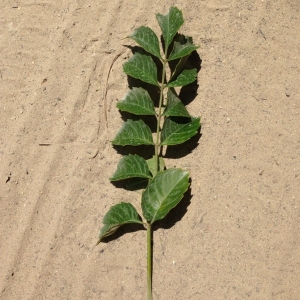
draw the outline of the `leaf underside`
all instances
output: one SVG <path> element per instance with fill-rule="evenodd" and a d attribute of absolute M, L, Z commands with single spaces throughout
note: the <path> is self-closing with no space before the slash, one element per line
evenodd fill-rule
<path fill-rule="evenodd" d="M 142 195 L 142 208 L 143 214 L 146 220 L 151 224 L 156 221 L 163 219 L 167 215 L 169 211 L 177 205 L 183 197 L 184 193 L 187 191 L 189 184 L 189 176 L 188 172 L 180 169 L 169 169 L 162 172 L 157 173 L 153 180 L 151 181 Z"/>
<path fill-rule="evenodd" d="M 128 61 L 123 64 L 123 69 L 126 74 L 134 78 L 142 80 L 144 82 L 149 83 L 153 85 L 159 86 L 159 84 L 157 80 L 157 69 L 155 64 L 151 56 L 145 54 L 135 53 Z"/>
<path fill-rule="evenodd" d="M 116 172 L 114 173 L 110 179 L 111 181 L 115 181 L 122 180 L 135 177 L 146 178 L 147 178 L 151 179 L 152 177 L 150 173 L 148 165 L 145 159 L 137 155 L 133 155 L 129 154 L 129 155 L 122 157 L 118 164 Z"/>
<path fill-rule="evenodd" d="M 153 145 L 153 139 L 152 134 L 150 129 L 142 120 L 136 121 L 130 120 L 130 119 L 123 123 L 123 124 L 121 128 L 112 142 L 112 144 L 117 145 L 123 146 L 128 145 L 134 146 L 143 145 Z"/>
<path fill-rule="evenodd" d="M 168 14 L 164 15 L 158 13 L 156 16 L 157 20 L 162 31 L 162 33 L 166 49 L 168 49 L 169 46 L 178 30 L 183 24 L 184 23 L 182 11 L 175 7 L 171 7 L 169 10 Z"/>
<path fill-rule="evenodd" d="M 162 59 L 160 52 L 159 41 L 157 36 L 151 28 L 143 26 L 142 26 L 138 28 L 128 37 L 131 38 L 148 52 L 152 54 L 160 59 Z"/>
<path fill-rule="evenodd" d="M 163 114 L 165 116 L 170 116 L 187 117 L 191 117 L 186 108 L 179 98 L 175 95 L 175 92 L 171 89 L 169 89 L 167 95 L 167 105 Z"/>
<path fill-rule="evenodd" d="M 172 81 L 167 84 L 167 87 L 178 87 L 187 85 L 195 81 L 197 77 L 197 70 L 195 69 L 186 69 L 182 71 L 174 81 Z"/>
<path fill-rule="evenodd" d="M 183 143 L 188 140 L 197 133 L 198 130 L 200 126 L 200 118 L 191 118 L 191 121 L 187 123 L 179 123 L 174 121 L 170 118 L 167 118 L 164 123 L 164 125 L 161 134 L 161 145 L 177 145 Z"/>
<path fill-rule="evenodd" d="M 103 219 L 103 224 L 104 224 L 100 231 L 98 243 L 99 243 L 106 237 L 113 234 L 119 227 L 125 224 L 134 223 L 139 224 L 143 224 L 140 219 L 140 217 L 133 205 L 129 203 L 122 202 L 112 207 L 109 210 L 106 214 Z"/>
<path fill-rule="evenodd" d="M 149 94 L 145 89 L 133 87 L 124 97 L 124 98 L 119 101 L 116 106 L 122 111 L 126 111 L 137 115 L 156 115 L 155 110 L 152 99 L 151 98 Z"/>

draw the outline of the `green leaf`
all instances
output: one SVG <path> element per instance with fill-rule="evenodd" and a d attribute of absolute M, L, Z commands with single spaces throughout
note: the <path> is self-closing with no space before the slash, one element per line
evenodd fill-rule
<path fill-rule="evenodd" d="M 160 53 L 159 41 L 157 36 L 151 28 L 143 26 L 142 26 L 138 28 L 129 36 L 128 37 L 133 39 L 134 40 L 142 47 L 148 52 L 152 54 L 160 59 L 162 59 Z"/>
<path fill-rule="evenodd" d="M 174 81 L 178 76 L 184 68 L 187 60 L 189 56 L 188 54 L 187 56 L 181 57 L 178 63 L 175 68 L 174 72 L 173 72 L 171 77 L 169 81 L 170 82 Z"/>
<path fill-rule="evenodd" d="M 137 155 L 133 155 L 129 154 L 128 156 L 124 156 L 119 162 L 116 171 L 110 179 L 112 181 L 116 181 L 134 177 L 148 178 L 151 179 L 152 177 L 149 170 L 148 165 L 145 159 Z"/>
<path fill-rule="evenodd" d="M 188 172 L 180 169 L 169 169 L 163 172 L 159 172 L 149 184 L 145 190 L 142 195 L 142 208 L 143 214 L 146 220 L 151 224 L 156 221 L 163 219 L 167 215 L 169 211 L 177 205 L 183 197 L 189 186 L 189 176 Z"/>
<path fill-rule="evenodd" d="M 130 119 L 123 123 L 123 124 L 121 128 L 112 142 L 112 144 L 117 145 L 125 146 L 126 145 L 136 146 L 141 145 L 153 145 L 153 139 L 152 134 L 150 129 L 142 120 L 136 121 L 130 120 Z"/>
<path fill-rule="evenodd" d="M 125 96 L 124 98 L 120 100 L 117 104 L 117 108 L 121 110 L 121 111 L 125 111 L 138 115 L 156 115 L 155 110 L 152 99 L 151 98 L 149 94 L 145 89 L 133 87 Z"/>
<path fill-rule="evenodd" d="M 148 165 L 149 169 L 153 176 L 153 177 L 156 176 L 157 172 L 156 165 L 155 156 L 154 156 L 146 161 Z M 163 157 L 159 157 L 158 164 L 159 162 L 159 171 L 163 171 L 165 168 L 165 163 Z"/>
<path fill-rule="evenodd" d="M 191 37 L 186 37 L 182 35 L 179 35 L 178 41 L 174 41 L 174 47 L 172 52 L 168 59 L 168 61 L 174 60 L 191 54 L 194 50 L 200 48 L 194 45 Z"/>
<path fill-rule="evenodd" d="M 175 94 L 172 90 L 173 89 L 169 89 L 167 95 L 167 105 L 165 110 L 163 114 L 165 116 L 172 116 L 187 117 L 191 118 L 191 117 L 183 103 L 181 101 Z"/>
<path fill-rule="evenodd" d="M 98 243 L 99 243 L 106 237 L 113 234 L 119 227 L 125 224 L 134 223 L 139 224 L 143 224 L 143 222 L 141 222 L 140 217 L 133 205 L 129 203 L 122 202 L 110 208 L 110 209 L 106 214 L 103 219 L 103 224 L 105 225 L 101 228 Z"/>
<path fill-rule="evenodd" d="M 182 71 L 175 80 L 168 83 L 167 86 L 168 87 L 175 87 L 184 86 L 189 84 L 195 81 L 197 77 L 197 70 L 195 69 L 186 69 Z"/>
<path fill-rule="evenodd" d="M 162 31 L 163 36 L 166 49 L 168 49 L 169 46 L 173 39 L 173 38 L 179 29 L 183 24 L 184 23 L 182 11 L 180 10 L 176 7 L 171 7 L 169 10 L 168 14 L 164 15 L 158 13 L 156 16 L 157 20 Z"/>
<path fill-rule="evenodd" d="M 190 122 L 186 123 L 178 123 L 174 121 L 170 118 L 167 118 L 164 123 L 164 125 L 161 134 L 161 145 L 175 145 L 180 144 L 186 141 L 196 134 L 200 126 L 200 118 L 192 118 Z"/>
<path fill-rule="evenodd" d="M 123 69 L 126 74 L 132 77 L 154 85 L 159 86 L 159 84 L 157 80 L 157 69 L 155 64 L 151 56 L 145 54 L 135 53 L 128 61 L 123 64 Z"/>

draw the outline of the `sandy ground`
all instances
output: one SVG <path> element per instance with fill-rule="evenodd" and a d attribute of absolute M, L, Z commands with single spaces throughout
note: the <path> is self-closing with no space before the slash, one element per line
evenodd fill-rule
<path fill-rule="evenodd" d="M 146 231 L 121 232 L 108 242 L 95 247 L 103 216 L 110 206 L 121 201 L 129 201 L 139 207 L 139 195 L 113 186 L 108 179 L 115 169 L 121 155 L 109 144 L 123 121 L 115 105 L 128 89 L 127 77 L 122 73 L 122 63 L 133 54 L 128 49 L 113 64 L 108 83 L 106 108 L 103 97 L 108 71 L 114 58 L 128 41 L 122 39 L 137 27 L 147 25 L 159 32 L 154 13 L 166 13 L 173 4 L 183 10 L 185 21 L 182 32 L 193 37 L 195 43 L 200 45 L 198 52 L 202 62 L 195 97 L 187 106 L 193 115 L 202 117 L 201 137 L 188 146 L 187 154 L 175 160 L 174 150 L 166 159 L 167 167 L 178 166 L 189 170 L 192 178 L 191 194 L 156 230 L 154 236 L 154 274 L 153 279 L 154 299 L 231 299 L 300 299 L 300 125 L 300 36 L 300 2 L 296 0 L 246 0 L 242 1 L 216 0 L 199 1 L 67 0 L 38 1 L 31 0 L 1 1 L 0 6 L 0 125 L 0 215 L 0 298 L 5 300 L 20 299 L 146 299 Z"/>

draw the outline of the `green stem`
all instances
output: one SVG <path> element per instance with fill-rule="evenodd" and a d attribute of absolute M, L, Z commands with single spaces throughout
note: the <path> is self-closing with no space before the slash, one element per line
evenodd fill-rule
<path fill-rule="evenodd" d="M 152 231 L 151 224 L 147 224 L 147 287 L 148 285 L 147 294 L 147 300 L 152 300 Z"/>
<path fill-rule="evenodd" d="M 159 169 L 159 154 L 161 145 L 160 144 L 160 129 L 162 114 L 162 109 L 164 96 L 165 82 L 166 70 L 167 60 L 166 56 L 165 56 L 165 57 L 162 62 L 163 64 L 162 77 L 162 81 L 160 87 L 160 92 L 159 105 L 157 119 L 156 139 L 155 146 L 155 164 L 156 170 L 158 173 Z M 152 256 L 153 252 L 152 241 L 152 231 L 151 224 L 148 223 L 147 226 L 147 287 L 148 285 L 147 294 L 147 300 L 152 300 Z M 165 54 L 166 55 L 167 55 L 167 50 L 166 48 Z"/>
<path fill-rule="evenodd" d="M 160 140 L 160 126 L 162 114 L 163 97 L 164 95 L 165 81 L 166 69 L 167 59 L 163 59 L 162 82 L 161 81 L 160 91 L 159 106 L 158 110 L 157 123 L 156 137 L 155 150 L 155 160 L 156 170 L 158 173 L 159 169 L 159 160 Z"/>

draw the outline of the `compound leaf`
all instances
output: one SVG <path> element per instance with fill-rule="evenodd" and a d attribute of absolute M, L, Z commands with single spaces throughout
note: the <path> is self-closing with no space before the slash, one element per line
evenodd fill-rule
<path fill-rule="evenodd" d="M 184 23 L 182 11 L 180 10 L 176 7 L 171 7 L 169 10 L 168 14 L 165 15 L 161 14 L 156 14 L 156 17 L 160 27 L 161 28 L 164 41 L 167 50 L 169 46 L 173 39 L 173 38 L 179 29 L 183 24 Z"/>
<path fill-rule="evenodd" d="M 173 89 L 169 89 L 167 95 L 167 105 L 163 114 L 165 116 L 172 116 L 187 117 L 191 118 L 191 117 L 183 103 L 181 101 L 175 94 L 172 90 Z"/>
<path fill-rule="evenodd" d="M 160 53 L 159 41 L 157 36 L 151 28 L 143 26 L 142 26 L 138 28 L 129 36 L 128 37 L 133 39 L 134 40 L 142 47 L 148 52 L 152 54 L 160 59 L 162 59 Z"/>
<path fill-rule="evenodd" d="M 112 181 L 116 181 L 135 177 L 146 178 L 147 178 L 151 179 L 152 177 L 147 163 L 145 159 L 137 155 L 132 155 L 130 154 L 127 156 L 122 157 L 118 164 L 116 172 L 114 173 L 110 179 Z"/>
<path fill-rule="evenodd" d="M 183 197 L 189 186 L 189 176 L 188 172 L 180 169 L 169 169 L 163 172 L 159 172 L 149 184 L 145 190 L 142 195 L 142 208 L 143 214 L 146 220 L 151 224 L 156 221 L 163 219 L 167 215 L 169 211 L 177 205 Z"/>
<path fill-rule="evenodd" d="M 137 115 L 155 115 L 155 110 L 152 99 L 151 98 L 149 94 L 145 89 L 133 87 L 125 96 L 125 97 L 118 102 L 116 106 L 122 111 L 126 111 Z"/>
<path fill-rule="evenodd" d="M 170 118 L 167 118 L 164 123 L 164 125 L 161 134 L 161 145 L 175 145 L 180 144 L 186 141 L 196 134 L 200 126 L 200 118 L 191 118 L 191 121 L 187 123 L 179 123 L 174 121 Z"/>
<path fill-rule="evenodd" d="M 195 81 L 197 77 L 197 70 L 195 69 L 186 69 L 182 71 L 175 80 L 168 83 L 167 86 L 168 87 L 175 87 L 184 86 L 189 84 Z"/>
<path fill-rule="evenodd" d="M 142 120 L 134 121 L 129 119 L 124 123 L 123 124 L 121 128 L 112 142 L 112 144 L 117 145 L 125 146 L 126 145 L 136 146 L 141 145 L 153 145 L 153 139 L 152 134 L 150 129 Z"/>
<path fill-rule="evenodd" d="M 191 37 L 186 37 L 182 35 L 180 35 L 178 39 L 178 41 L 174 41 L 174 46 L 173 50 L 168 59 L 168 61 L 174 60 L 191 54 L 194 50 L 198 49 L 198 47 L 194 45 Z"/>
<path fill-rule="evenodd" d="M 128 61 L 123 64 L 123 69 L 126 74 L 132 77 L 154 85 L 159 86 L 159 84 L 157 80 L 157 69 L 155 64 L 151 56 L 145 54 L 135 53 Z"/>
<path fill-rule="evenodd" d="M 139 224 L 143 224 L 139 215 L 133 205 L 129 203 L 122 202 L 112 207 L 109 210 L 106 214 L 103 219 L 103 224 L 105 225 L 101 228 L 99 236 L 98 243 L 99 243 L 106 237 L 113 234 L 119 227 L 125 224 L 134 223 Z"/>

